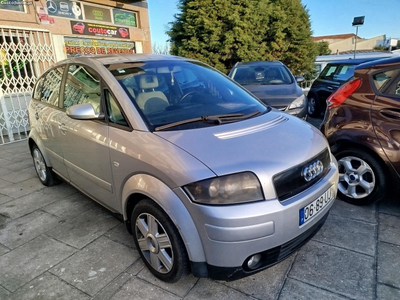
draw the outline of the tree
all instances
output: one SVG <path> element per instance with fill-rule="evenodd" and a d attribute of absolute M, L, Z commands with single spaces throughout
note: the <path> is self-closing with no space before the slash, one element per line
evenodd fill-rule
<path fill-rule="evenodd" d="M 179 5 L 180 13 L 175 16 L 175 20 L 170 23 L 171 27 L 167 33 L 170 37 L 171 47 L 171 54 L 197 59 L 209 64 L 225 72 L 229 71 L 237 61 L 271 60 L 281 60 L 295 73 L 299 74 L 307 70 L 311 70 L 313 62 L 317 53 L 317 48 L 311 39 L 311 33 L 309 17 L 308 13 L 300 0 L 180 0 Z"/>
<path fill-rule="evenodd" d="M 323 42 L 316 42 L 317 48 L 317 55 L 330 55 L 331 53 L 331 51 L 329 47 L 329 43 L 325 41 L 321 41 Z"/>
<path fill-rule="evenodd" d="M 166 43 L 163 45 L 157 44 L 159 43 L 154 43 L 152 46 L 152 53 L 157 54 L 169 54 L 170 52 L 170 47 L 168 43 Z"/>

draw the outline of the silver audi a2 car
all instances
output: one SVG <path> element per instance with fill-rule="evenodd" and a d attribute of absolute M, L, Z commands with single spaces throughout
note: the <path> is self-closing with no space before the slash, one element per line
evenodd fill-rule
<path fill-rule="evenodd" d="M 337 163 L 331 154 L 326 140 L 317 129 L 297 118 L 263 104 L 229 78 L 212 68 L 197 61 L 178 57 L 146 55 L 108 55 L 68 59 L 53 66 L 37 80 L 29 107 L 30 131 L 29 144 L 38 176 L 42 183 L 49 186 L 57 182 L 57 175 L 112 211 L 121 214 L 143 260 L 152 273 L 161 280 L 175 282 L 190 271 L 196 276 L 227 280 L 232 280 L 255 273 L 280 261 L 296 250 L 315 234 L 324 222 L 335 199 L 338 179 Z"/>

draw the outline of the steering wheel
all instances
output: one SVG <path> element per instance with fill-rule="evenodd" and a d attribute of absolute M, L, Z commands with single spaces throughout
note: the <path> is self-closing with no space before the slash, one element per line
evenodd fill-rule
<path fill-rule="evenodd" d="M 187 93 L 181 97 L 178 101 L 178 103 L 183 102 L 186 100 L 187 100 L 188 97 L 192 95 L 200 93 L 197 91 L 191 91 Z"/>

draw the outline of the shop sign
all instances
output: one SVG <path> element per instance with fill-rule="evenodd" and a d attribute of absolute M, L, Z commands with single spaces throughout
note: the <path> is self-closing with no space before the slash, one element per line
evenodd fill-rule
<path fill-rule="evenodd" d="M 128 41 L 118 41 L 104 40 L 64 37 L 64 41 L 67 57 L 71 57 L 78 56 L 94 54 L 131 54 L 135 53 L 135 43 Z"/>
<path fill-rule="evenodd" d="M 85 14 L 85 19 L 89 20 L 105 22 L 111 23 L 112 22 L 111 17 L 111 13 L 110 9 L 106 8 L 102 8 L 97 6 L 91 6 L 84 4 L 83 5 L 83 6 Z"/>
<path fill-rule="evenodd" d="M 107 25 L 91 23 L 86 22 L 70 21 L 71 25 L 72 34 L 89 35 L 104 37 L 110 37 L 117 38 L 130 39 L 129 29 L 124 27 L 118 27 L 111 25 Z"/>
<path fill-rule="evenodd" d="M 69 18 L 73 19 L 77 19 L 81 20 L 82 18 L 82 10 L 79 2 L 72 2 L 65 0 L 46 0 L 46 4 L 47 10 L 49 15 L 59 17 Z"/>
<path fill-rule="evenodd" d="M 137 27 L 136 13 L 135 15 L 135 13 L 119 9 L 113 9 L 114 24 L 119 25 L 128 26 Z"/>
<path fill-rule="evenodd" d="M 33 0 L 32 2 L 28 2 L 16 0 L 0 0 L 0 9 L 16 11 L 21 12 L 25 12 L 24 8 L 24 4 L 30 5 L 33 4 Z"/>

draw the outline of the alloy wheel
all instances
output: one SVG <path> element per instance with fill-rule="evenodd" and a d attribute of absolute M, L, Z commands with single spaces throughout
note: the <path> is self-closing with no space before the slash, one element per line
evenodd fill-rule
<path fill-rule="evenodd" d="M 338 160 L 339 172 L 339 181 L 338 188 L 341 193 L 348 197 L 356 199 L 365 198 L 373 192 L 376 183 L 375 176 L 373 170 L 368 163 L 361 159 L 353 156 L 347 156 Z"/>
<path fill-rule="evenodd" d="M 171 241 L 163 226 L 161 224 L 153 215 L 147 213 L 143 213 L 138 216 L 135 226 L 136 234 L 139 247 L 144 256 L 153 269 L 163 274 L 168 273 L 173 268 L 174 258 Z"/>
<path fill-rule="evenodd" d="M 37 148 L 35 148 L 33 152 L 33 156 L 34 164 L 36 171 L 39 177 L 42 182 L 45 182 L 47 178 L 47 171 L 46 164 L 42 155 L 39 149 Z"/>

